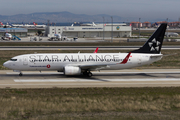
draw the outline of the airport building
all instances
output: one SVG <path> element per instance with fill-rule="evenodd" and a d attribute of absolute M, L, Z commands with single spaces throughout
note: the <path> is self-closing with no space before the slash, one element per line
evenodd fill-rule
<path fill-rule="evenodd" d="M 18 37 L 27 37 L 27 34 L 28 30 L 24 28 L 0 28 L 0 36 L 4 36 L 6 32 L 12 34 L 10 35 L 14 35 Z"/>
<path fill-rule="evenodd" d="M 75 37 L 84 38 L 103 37 L 111 37 L 113 35 L 113 37 L 117 38 L 126 37 L 131 37 L 131 34 L 132 30 L 131 26 L 127 26 L 127 25 L 123 23 L 124 24 L 104 24 L 106 25 L 100 24 L 96 24 L 92 23 L 94 24 L 83 24 L 83 26 L 51 26 L 47 26 L 46 30 L 45 35 L 49 37 L 53 37 L 55 33 L 56 34 L 61 34 L 62 36 L 66 36 L 71 38 Z M 112 33 L 113 31 L 113 34 Z"/>

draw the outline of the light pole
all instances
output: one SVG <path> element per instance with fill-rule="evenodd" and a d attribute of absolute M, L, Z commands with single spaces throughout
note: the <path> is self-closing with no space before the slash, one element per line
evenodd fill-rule
<path fill-rule="evenodd" d="M 167 40 L 169 35 L 168 34 L 168 26 L 166 31 L 167 31 L 166 33 L 167 35 L 166 34 Z M 167 19 L 167 27 L 168 25 L 168 17 Z"/>
<path fill-rule="evenodd" d="M 111 16 L 112 23 L 112 27 L 111 30 L 112 28 L 111 38 L 111 42 L 113 42 L 113 17 Z"/>
<path fill-rule="evenodd" d="M 140 22 L 141 18 L 139 18 L 139 39 L 140 37 Z"/>
<path fill-rule="evenodd" d="M 103 41 L 104 39 L 104 16 L 103 18 Z"/>

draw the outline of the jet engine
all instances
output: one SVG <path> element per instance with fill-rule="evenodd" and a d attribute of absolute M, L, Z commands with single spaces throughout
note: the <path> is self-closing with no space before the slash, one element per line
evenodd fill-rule
<path fill-rule="evenodd" d="M 79 67 L 67 66 L 65 67 L 64 68 L 64 74 L 67 75 L 80 75 L 81 73 L 81 69 Z"/>

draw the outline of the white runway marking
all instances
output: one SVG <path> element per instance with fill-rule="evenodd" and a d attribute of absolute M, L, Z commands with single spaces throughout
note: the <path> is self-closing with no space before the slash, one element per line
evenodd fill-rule
<path fill-rule="evenodd" d="M 31 74 L 35 75 L 33 74 L 38 75 L 45 75 L 49 74 L 47 75 L 55 74 L 60 75 L 58 74 L 62 74 L 64 73 L 54 72 L 41 72 L 43 73 L 37 72 L 23 72 L 23 74 Z M 16 72 L 6 72 L 6 74 L 18 75 L 20 73 Z"/>
<path fill-rule="evenodd" d="M 97 72 L 94 74 L 114 74 L 112 73 L 118 74 L 116 73 L 123 74 L 138 74 L 142 73 L 153 74 L 173 74 L 174 73 L 175 74 L 180 73 L 180 72 L 146 72 L 140 71 L 138 72 Z"/>
<path fill-rule="evenodd" d="M 117 74 L 144 74 L 142 73 L 151 74 L 178 74 L 179 73 L 180 75 L 180 71 L 168 72 L 148 72 L 141 71 L 137 72 L 91 72 L 95 75 L 96 74 L 114 74 L 112 73 Z M 30 75 L 28 74 L 42 75 L 47 75 L 48 74 L 49 75 L 54 74 L 61 75 L 64 73 L 60 72 L 40 72 L 42 73 L 38 72 L 24 72 L 22 73 L 26 75 L 26 74 Z M 6 72 L 6 74 L 10 74 L 17 75 L 20 73 L 16 72 Z"/>
<path fill-rule="evenodd" d="M 180 81 L 180 78 L 153 78 L 155 79 L 151 78 L 153 79 L 101 79 L 103 80 L 99 79 L 14 79 L 14 82 L 109 82 L 118 81 L 116 82 L 121 81 L 127 82 L 132 81 Z"/>
<path fill-rule="evenodd" d="M 28 85 L 37 86 L 57 86 L 72 85 L 76 85 L 74 86 L 78 85 L 76 83 L 72 83 L 68 84 L 70 83 L 65 84 L 61 84 L 63 85 L 59 84 L 53 83 L 55 84 L 1 84 L 1 86 L 12 86 L 10 85 L 16 86 L 20 86 L 18 85 L 23 86 L 30 86 Z M 121 85 L 153 85 L 157 83 L 155 83 L 118 83 Z M 175 82 L 165 83 L 161 82 L 163 83 L 159 83 L 156 85 L 168 85 L 170 84 L 173 85 L 171 84 L 175 85 L 179 85 L 180 83 Z M 96 83 L 89 83 L 86 85 L 104 85 L 102 84 L 98 83 L 100 84 Z M 109 83 L 111 84 L 107 83 L 110 85 L 119 85 L 116 83 Z M 85 84 L 78 84 L 83 86 Z"/>

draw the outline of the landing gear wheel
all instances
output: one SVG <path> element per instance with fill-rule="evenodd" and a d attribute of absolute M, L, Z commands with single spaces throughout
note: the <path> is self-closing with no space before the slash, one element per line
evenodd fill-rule
<path fill-rule="evenodd" d="M 91 72 L 87 71 L 83 72 L 83 75 L 87 77 L 92 77 L 93 74 Z"/>
<path fill-rule="evenodd" d="M 92 73 L 90 72 L 88 72 L 87 75 L 88 77 L 92 77 Z"/>
<path fill-rule="evenodd" d="M 24 74 L 20 73 L 19 72 L 19 76 L 22 76 Z"/>
<path fill-rule="evenodd" d="M 83 75 L 86 76 L 87 76 L 87 72 L 83 72 Z"/>

